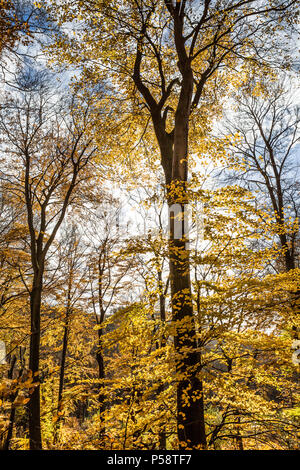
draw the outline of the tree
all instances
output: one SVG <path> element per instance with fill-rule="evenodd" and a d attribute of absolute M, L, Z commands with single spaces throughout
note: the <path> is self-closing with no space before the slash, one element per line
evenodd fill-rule
<path fill-rule="evenodd" d="M 170 208 L 177 203 L 181 209 L 182 219 L 186 219 L 185 206 L 188 202 L 187 184 L 189 167 L 189 127 L 192 117 L 198 117 L 202 127 L 201 132 L 205 133 L 209 120 L 207 111 L 208 103 L 203 103 L 203 99 L 214 101 L 214 84 L 225 87 L 224 71 L 237 67 L 244 59 L 258 64 L 269 62 L 275 32 L 283 25 L 292 26 L 295 9 L 298 14 L 298 1 L 272 1 L 266 7 L 255 1 L 233 3 L 206 1 L 202 3 L 182 1 L 128 0 L 120 6 L 119 2 L 67 2 L 61 16 L 62 21 L 71 20 L 79 14 L 84 21 L 79 43 L 58 38 L 64 56 L 72 62 L 84 63 L 83 70 L 87 79 L 96 80 L 105 75 L 110 75 L 113 98 L 119 99 L 120 92 L 128 98 L 130 103 L 129 112 L 136 111 L 136 119 L 143 119 L 147 126 L 151 119 L 160 152 L 161 162 L 164 172 Z M 187 234 L 183 230 L 181 238 L 176 238 L 171 230 L 169 245 L 170 277 L 173 317 L 176 328 L 174 343 L 177 356 L 177 372 L 178 376 L 177 405 L 178 432 L 180 447 L 206 448 L 202 381 L 196 372 L 201 361 L 201 352 L 197 345 L 195 321 L 192 303 L 189 252 L 186 247 Z M 170 227 L 174 220 L 170 209 Z"/>
<path fill-rule="evenodd" d="M 96 324 L 97 337 L 96 352 L 95 356 L 98 366 L 98 399 L 100 422 L 100 437 L 101 445 L 104 445 L 106 436 L 105 419 L 105 412 L 110 405 L 109 394 L 106 385 L 107 376 L 111 374 L 110 369 L 106 370 L 106 361 L 103 340 L 105 333 L 107 318 L 122 305 L 124 284 L 134 264 L 132 257 L 122 254 L 122 232 L 118 224 L 120 213 L 118 202 L 111 196 L 103 194 L 101 200 L 94 198 L 94 206 L 90 211 L 86 226 L 84 231 L 89 252 L 88 262 L 90 291 L 90 301 Z"/>
<path fill-rule="evenodd" d="M 297 154 L 299 142 L 299 108 L 291 91 L 293 87 L 293 81 L 287 77 L 276 81 L 266 77 L 249 79 L 236 95 L 236 103 L 238 107 L 237 123 L 226 126 L 228 130 L 239 137 L 231 149 L 232 159 L 229 163 L 229 171 L 230 179 L 235 179 L 248 188 L 257 192 L 256 198 L 259 205 L 264 207 L 268 215 L 265 219 L 281 248 L 282 258 L 278 262 L 275 269 L 291 273 L 299 267 L 299 211 L 300 203 L 298 187 L 298 175 Z M 293 335 L 297 338 L 297 314 L 299 314 L 299 289 L 295 288 L 291 293 L 294 317 L 289 320 L 289 326 L 294 331 Z"/>
<path fill-rule="evenodd" d="M 1 79 L 4 83 L 9 85 L 14 88 L 17 84 L 15 78 L 16 69 L 22 68 L 26 63 L 37 56 L 37 48 L 50 37 L 55 28 L 53 22 L 51 25 L 45 10 L 38 4 L 30 0 L 1 0 L 0 5 L 0 63 Z M 31 51 L 29 46 L 34 46 Z"/>
<path fill-rule="evenodd" d="M 59 372 L 58 399 L 57 416 L 55 422 L 55 429 L 53 439 L 53 445 L 57 444 L 59 437 L 60 422 L 64 412 L 63 408 L 63 395 L 65 383 L 66 365 L 69 342 L 70 332 L 74 318 L 74 314 L 78 313 L 79 302 L 87 292 L 88 281 L 87 277 L 85 249 L 84 245 L 80 243 L 80 237 L 79 228 L 73 223 L 66 227 L 59 241 L 59 263 L 61 275 L 65 282 L 56 288 L 56 294 L 60 301 L 64 300 L 64 305 L 62 317 L 63 319 L 63 331 L 61 356 Z"/>
<path fill-rule="evenodd" d="M 200 319 L 199 323 L 198 340 L 203 349 L 202 368 L 206 393 L 206 412 L 207 436 L 210 447 L 219 448 L 264 448 L 269 445 L 285 449 L 285 439 L 295 446 L 295 423 L 282 408 L 290 408 L 291 413 L 297 413 L 297 408 L 293 403 L 295 399 L 295 369 L 290 360 L 289 338 L 282 333 L 282 324 L 291 313 L 290 300 L 290 288 L 299 282 L 299 272 L 292 277 L 271 272 L 268 268 L 283 252 L 276 248 L 270 249 L 268 243 L 272 242 L 273 236 L 267 224 L 262 221 L 265 211 L 256 207 L 255 195 L 240 186 L 226 186 L 199 192 L 197 197 L 202 198 L 205 221 L 204 239 L 200 243 L 201 250 L 192 250 L 191 265 L 198 272 L 194 279 L 194 299 Z M 281 433 L 277 427 L 285 428 L 285 433 Z M 233 443 L 227 447 L 230 439 Z"/>
<path fill-rule="evenodd" d="M 96 149 L 91 132 L 90 105 L 81 106 L 74 96 L 70 103 L 64 102 L 68 114 L 59 106 L 52 91 L 47 85 L 47 77 L 41 77 L 37 80 L 29 81 L 26 86 L 23 82 L 23 89 L 19 96 L 8 97 L 6 107 L 1 110 L 0 127 L 2 138 L 2 150 L 3 154 L 1 178 L 5 183 L 6 191 L 12 196 L 25 205 L 26 210 L 28 237 L 28 247 L 30 251 L 31 269 L 30 283 L 27 287 L 30 300 L 31 327 L 29 368 L 31 373 L 33 391 L 29 404 L 30 449 L 38 449 L 42 448 L 40 420 L 39 362 L 41 307 L 45 266 L 48 253 L 66 214 L 67 208 L 75 203 L 76 197 L 75 189 L 90 178 L 89 164 L 96 153 Z M 14 166 L 10 166 L 13 160 Z"/>

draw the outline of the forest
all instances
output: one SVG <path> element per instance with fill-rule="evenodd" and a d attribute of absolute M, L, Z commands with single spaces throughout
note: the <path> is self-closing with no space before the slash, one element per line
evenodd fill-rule
<path fill-rule="evenodd" d="M 299 450 L 300 409 L 299 400 L 300 327 L 300 239 L 299 235 L 300 179 L 299 0 L 0 0 L 0 450 L 102 450 L 198 451 Z"/>

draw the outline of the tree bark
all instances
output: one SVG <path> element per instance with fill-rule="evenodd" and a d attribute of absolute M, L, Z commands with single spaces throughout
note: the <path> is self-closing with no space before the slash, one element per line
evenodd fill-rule
<path fill-rule="evenodd" d="M 181 239 L 175 239 L 174 234 L 170 233 L 169 242 L 169 255 L 172 313 L 172 319 L 176 329 L 174 340 L 177 376 L 177 425 L 179 444 L 179 448 L 203 448 L 207 447 L 205 431 L 203 391 L 202 383 L 198 375 L 201 368 L 201 358 L 197 342 L 196 326 L 193 311 L 190 272 L 189 252 L 186 246 L 185 234 L 183 229 Z M 176 109 L 174 128 L 170 133 L 166 131 L 167 107 L 161 115 L 162 108 L 169 95 L 167 90 L 163 88 L 161 100 L 158 104 L 143 81 L 141 74 L 141 64 L 143 56 L 143 40 L 147 30 L 147 21 L 145 20 L 141 29 L 141 36 L 138 42 L 133 77 L 134 82 L 147 104 L 150 111 L 157 140 L 159 145 L 161 156 L 161 162 L 164 172 L 168 195 L 169 213 L 169 227 L 174 223 L 174 218 L 171 214 L 171 206 L 175 204 L 181 204 L 183 217 L 188 218 L 184 212 L 184 204 L 188 203 L 187 192 L 189 121 L 192 110 L 192 102 L 194 83 L 193 72 L 186 48 L 186 40 L 183 33 L 184 7 L 178 1 L 175 8 L 170 2 L 164 2 L 171 14 L 174 28 L 174 39 L 178 61 L 177 65 L 181 75 L 180 92 Z M 199 88 L 198 94 L 202 92 Z"/>
<path fill-rule="evenodd" d="M 59 430 L 60 426 L 62 409 L 63 409 L 62 403 L 64 383 L 65 369 L 67 350 L 68 346 L 69 326 L 69 319 L 71 312 L 70 302 L 70 298 L 68 298 L 68 304 L 67 308 L 66 315 L 64 330 L 63 341 L 62 356 L 60 368 L 59 384 L 58 399 L 58 413 L 56 425 L 54 434 L 53 443 L 56 444 L 58 440 L 59 436 Z M 67 296 L 70 297 L 70 291 Z"/>
<path fill-rule="evenodd" d="M 201 380 L 197 376 L 201 362 L 200 354 L 197 345 L 196 328 L 194 318 L 191 291 L 190 275 L 189 254 L 185 247 L 185 242 L 181 240 L 171 240 L 170 255 L 170 269 L 172 304 L 173 320 L 176 326 L 176 331 L 174 339 L 175 352 L 176 356 L 176 370 L 178 375 L 177 382 L 177 427 L 178 431 L 179 447 L 184 449 L 186 443 L 189 448 L 206 448 L 206 441 L 204 415 L 203 389 Z"/>
<path fill-rule="evenodd" d="M 163 327 L 165 326 L 166 318 L 166 307 L 165 305 L 166 301 L 166 295 L 168 287 L 168 281 L 165 292 L 162 280 L 162 271 L 158 269 L 158 283 L 159 293 L 160 315 L 160 320 Z M 165 423 L 162 423 L 160 427 L 159 434 L 159 450 L 166 450 L 167 440 Z M 161 338 L 161 344 L 157 343 L 157 348 L 161 347 L 163 349 L 166 345 L 166 339 L 164 331 Z"/>
<path fill-rule="evenodd" d="M 31 322 L 30 353 L 29 364 L 29 368 L 31 372 L 34 389 L 28 406 L 29 416 L 29 430 L 30 450 L 42 450 L 42 443 L 40 419 L 40 388 L 38 372 L 39 374 L 39 360 L 40 338 L 40 316 L 42 287 L 42 276 L 37 276 L 37 279 L 34 279 L 33 286 L 30 296 Z"/>
<path fill-rule="evenodd" d="M 171 208 L 169 212 L 171 230 L 169 242 L 171 294 L 172 298 L 172 314 L 176 329 L 174 340 L 176 359 L 176 367 L 178 376 L 177 389 L 177 420 L 179 447 L 200 448 L 204 450 L 207 446 L 205 428 L 203 390 L 202 381 L 198 378 L 198 373 L 201 368 L 201 358 L 197 338 L 193 308 L 191 287 L 189 251 L 187 247 L 188 234 L 184 232 L 188 224 L 188 214 L 184 207 L 188 202 L 187 188 L 188 170 L 188 150 L 189 118 L 191 110 L 191 102 L 193 90 L 193 75 L 188 62 L 182 67 L 183 82 L 175 116 L 174 139 L 172 171 L 172 183 L 177 189 L 175 198 L 170 188 L 169 201 L 173 204 L 181 204 L 182 239 L 174 239 L 173 220 Z"/>

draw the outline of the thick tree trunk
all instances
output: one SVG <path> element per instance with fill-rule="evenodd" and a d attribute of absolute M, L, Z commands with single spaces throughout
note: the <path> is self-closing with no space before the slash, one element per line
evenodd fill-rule
<path fill-rule="evenodd" d="M 169 255 L 173 321 L 176 328 L 174 340 L 177 374 L 177 403 L 178 435 L 180 448 L 184 448 L 186 443 L 189 448 L 206 448 L 206 443 L 202 383 L 199 377 L 199 372 L 201 368 L 201 359 L 197 343 L 196 327 L 194 317 L 191 290 L 189 252 L 186 247 L 184 237 L 176 239 L 171 234 L 169 241 Z M 193 70 L 191 66 L 191 61 L 186 48 L 186 38 L 183 31 L 184 13 L 184 6 L 177 2 L 176 7 L 170 2 L 165 2 L 167 8 L 171 14 L 174 28 L 174 39 L 178 61 L 177 65 L 181 74 L 180 87 L 180 93 L 175 113 L 175 122 L 172 132 L 167 132 L 166 120 L 168 111 L 168 105 L 161 113 L 164 105 L 169 95 L 166 89 L 163 90 L 160 103 L 153 97 L 148 87 L 143 82 L 141 74 L 141 64 L 143 56 L 143 43 L 144 35 L 147 29 L 147 22 L 143 25 L 141 38 L 138 42 L 133 78 L 138 89 L 149 107 L 157 140 L 159 145 L 167 189 L 169 206 L 187 203 L 188 154 L 189 120 L 191 114 L 194 83 Z M 202 87 L 205 82 L 204 74 L 198 86 L 197 95 L 201 94 Z M 170 228 L 172 223 L 172 216 L 170 216 Z"/>
<path fill-rule="evenodd" d="M 40 421 L 40 400 L 39 369 L 40 341 L 40 313 L 41 305 L 42 283 L 41 279 L 38 281 L 34 278 L 33 287 L 30 296 L 31 320 L 30 354 L 29 362 L 29 366 L 32 376 L 33 383 L 35 386 L 28 406 L 29 414 L 29 430 L 30 450 L 41 450 L 42 448 L 41 426 Z"/>
<path fill-rule="evenodd" d="M 205 449 L 207 446 L 205 430 L 203 393 L 202 383 L 198 375 L 201 368 L 201 357 L 197 342 L 196 328 L 193 310 L 190 275 L 189 251 L 186 245 L 185 227 L 188 226 L 188 215 L 185 211 L 185 205 L 188 201 L 187 190 L 188 166 L 187 162 L 188 154 L 188 126 L 192 77 L 186 80 L 191 82 L 181 94 L 180 101 L 176 114 L 174 134 L 174 143 L 172 151 L 172 176 L 170 182 L 170 144 L 168 140 L 165 141 L 165 148 L 169 148 L 166 155 L 161 154 L 168 192 L 170 237 L 169 242 L 169 255 L 170 277 L 172 304 L 172 316 L 176 329 L 174 340 L 176 359 L 176 367 L 178 376 L 177 389 L 177 418 L 179 447 L 184 449 L 186 444 L 189 448 L 200 448 Z M 178 215 L 182 223 L 181 238 L 174 237 L 174 224 L 178 223 Z M 176 222 L 171 208 L 180 205 L 182 216 L 177 213 Z M 164 146 L 160 143 L 161 151 Z"/>
<path fill-rule="evenodd" d="M 185 242 L 181 240 L 171 240 L 170 255 L 170 270 L 173 320 L 176 326 L 176 333 L 174 339 L 176 358 L 176 368 L 178 376 L 177 381 L 177 417 L 178 435 L 180 448 L 185 448 L 185 443 L 190 448 L 206 448 L 206 441 L 204 415 L 204 408 L 202 384 L 196 373 L 200 370 L 201 359 L 197 344 L 196 329 L 193 312 L 190 277 L 189 254 L 185 247 Z"/>
<path fill-rule="evenodd" d="M 242 451 L 244 450 L 243 439 L 240 433 L 240 425 L 241 421 L 239 416 L 237 419 L 237 431 L 236 442 L 237 450 Z"/>
<path fill-rule="evenodd" d="M 159 293 L 160 315 L 160 320 L 163 327 L 165 326 L 166 316 L 166 305 L 165 307 L 166 299 L 166 295 L 168 287 L 168 282 L 165 291 L 162 280 L 162 273 L 159 269 L 158 274 L 158 283 Z M 162 423 L 160 427 L 159 434 L 159 450 L 166 450 L 167 441 L 166 432 L 166 428 L 165 423 Z M 157 343 L 157 348 L 161 347 L 163 349 L 166 345 L 166 338 L 163 332 L 160 343 L 161 344 Z"/>
<path fill-rule="evenodd" d="M 188 169 L 188 151 L 189 119 L 193 86 L 193 75 L 190 67 L 186 66 L 182 71 L 184 85 L 182 86 L 175 118 L 173 157 L 172 168 L 172 185 L 169 191 L 169 203 L 181 205 L 181 218 L 175 222 L 181 224 L 181 238 L 175 236 L 174 226 L 175 220 L 170 206 L 170 238 L 169 242 L 170 272 L 173 320 L 176 326 L 174 341 L 176 358 L 177 380 L 177 419 L 179 444 L 180 448 L 198 448 L 205 449 L 207 446 L 205 430 L 203 390 L 202 382 L 198 375 L 201 368 L 201 357 L 198 345 L 192 300 L 189 252 L 187 246 L 188 236 L 186 232 L 188 213 L 184 208 L 188 201 L 187 189 Z"/>

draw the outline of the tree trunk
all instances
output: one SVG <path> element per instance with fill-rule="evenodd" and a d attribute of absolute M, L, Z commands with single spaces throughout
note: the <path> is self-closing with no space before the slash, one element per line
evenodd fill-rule
<path fill-rule="evenodd" d="M 164 293 L 164 288 L 162 280 L 162 272 L 160 269 L 158 272 L 159 301 L 160 307 L 160 320 L 163 327 L 165 326 L 166 316 L 165 300 L 168 287 L 168 282 Z M 162 423 L 160 427 L 159 434 L 159 450 L 166 450 L 167 441 L 166 436 L 166 430 L 165 423 Z M 166 340 L 165 333 L 163 333 L 161 339 L 161 345 L 157 344 L 157 348 L 161 347 L 163 349 L 166 345 Z"/>
<path fill-rule="evenodd" d="M 172 304 L 172 314 L 176 327 L 174 340 L 176 359 L 176 368 L 178 376 L 177 389 L 177 419 L 179 446 L 184 449 L 186 445 L 190 448 L 199 448 L 203 449 L 207 447 L 204 416 L 203 385 L 198 375 L 201 368 L 201 358 L 198 346 L 192 300 L 190 273 L 189 251 L 187 247 L 188 235 L 185 230 L 188 225 L 188 214 L 184 207 L 188 202 L 187 188 L 188 170 L 188 151 L 189 119 L 193 86 L 193 74 L 188 66 L 183 72 L 183 83 L 175 116 L 174 139 L 172 170 L 172 185 L 176 190 L 174 194 L 172 186 L 169 190 L 169 204 L 179 204 L 181 208 L 180 220 L 176 222 L 181 224 L 181 238 L 175 235 L 174 226 L 175 222 L 171 207 L 169 209 L 169 215 L 170 237 L 169 241 L 170 273 Z"/>
<path fill-rule="evenodd" d="M 206 448 L 206 442 L 202 383 L 198 376 L 201 366 L 201 359 L 197 341 L 196 328 L 193 311 L 191 289 L 189 252 L 185 246 L 184 231 L 182 238 L 176 238 L 170 232 L 169 245 L 169 256 L 172 305 L 172 319 L 176 329 L 174 340 L 177 375 L 177 404 L 178 436 L 180 448 L 185 448 L 185 443 L 190 448 Z M 145 100 L 150 110 L 156 137 L 159 145 L 161 156 L 161 163 L 164 171 L 170 209 L 170 228 L 175 219 L 171 215 L 171 206 L 175 204 L 183 205 L 187 203 L 188 155 L 189 120 L 192 109 L 192 102 L 194 83 L 193 70 L 191 66 L 191 61 L 186 49 L 186 38 L 183 32 L 184 6 L 177 4 L 176 8 L 169 2 L 165 2 L 173 18 L 175 46 L 178 60 L 177 65 L 182 77 L 180 81 L 180 93 L 175 113 L 175 123 L 172 131 L 168 133 L 166 128 L 167 106 L 161 115 L 162 107 L 168 94 L 164 91 L 161 100 L 158 104 L 141 78 L 141 65 L 143 54 L 142 39 L 138 41 L 133 78 L 137 88 Z M 145 33 L 147 26 L 146 22 L 141 33 Z"/>
<path fill-rule="evenodd" d="M 69 329 L 69 319 L 71 311 L 69 304 L 66 313 L 66 317 L 64 329 L 63 342 L 62 356 L 60 368 L 59 384 L 58 399 L 58 409 L 57 418 L 54 435 L 53 442 L 55 444 L 57 443 L 59 435 L 59 431 L 61 419 L 62 408 L 62 401 L 64 384 L 65 368 L 66 359 L 68 343 Z"/>
<path fill-rule="evenodd" d="M 243 439 L 240 433 L 240 424 L 241 422 L 240 417 L 238 417 L 236 423 L 237 421 L 237 431 L 236 442 L 237 450 L 242 451 L 244 450 L 243 441 Z"/>
<path fill-rule="evenodd" d="M 189 254 L 185 247 L 185 242 L 181 240 L 171 240 L 170 257 L 170 269 L 173 321 L 176 323 L 176 332 L 174 340 L 176 359 L 176 368 L 178 376 L 177 389 L 177 420 L 179 444 L 180 448 L 185 448 L 185 443 L 191 448 L 199 447 L 205 449 L 206 445 L 203 393 L 201 380 L 197 376 L 201 362 L 200 354 L 197 348 L 196 328 L 194 319 L 192 302 L 190 277 Z"/>
<path fill-rule="evenodd" d="M 100 438 L 104 438 L 105 434 L 105 419 L 104 415 L 106 407 L 105 404 L 105 400 L 104 385 L 103 381 L 105 377 L 105 373 L 103 353 L 102 349 L 103 347 L 102 342 L 102 338 L 103 332 L 101 327 L 98 331 L 98 348 L 96 358 L 98 365 L 98 374 L 100 383 L 99 386 L 99 394 L 98 398 L 99 404 L 99 409 L 101 425 L 100 434 Z"/>
<path fill-rule="evenodd" d="M 41 305 L 42 283 L 41 279 L 38 281 L 34 278 L 33 287 L 30 296 L 31 320 L 30 354 L 29 362 L 29 366 L 32 376 L 33 384 L 37 384 L 34 388 L 28 407 L 29 413 L 29 430 L 30 450 L 41 450 L 42 448 L 41 426 L 40 421 L 40 400 L 39 369 L 40 341 L 40 313 Z"/>

